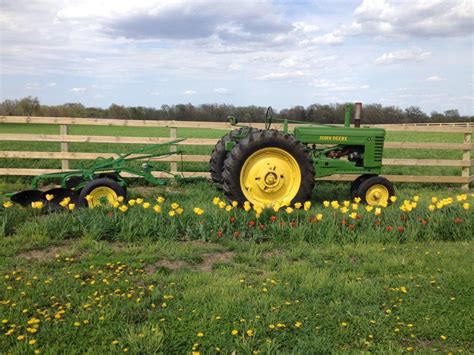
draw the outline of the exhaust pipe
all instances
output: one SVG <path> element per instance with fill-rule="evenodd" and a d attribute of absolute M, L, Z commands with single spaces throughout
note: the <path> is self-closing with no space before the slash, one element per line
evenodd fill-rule
<path fill-rule="evenodd" d="M 360 102 L 356 102 L 355 105 L 354 124 L 355 129 L 356 128 L 360 128 L 361 120 L 362 107 L 362 103 Z"/>

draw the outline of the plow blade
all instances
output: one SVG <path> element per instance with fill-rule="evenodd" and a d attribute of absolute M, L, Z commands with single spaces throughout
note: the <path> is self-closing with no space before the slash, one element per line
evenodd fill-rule
<path fill-rule="evenodd" d="M 11 201 L 25 207 L 30 207 L 32 202 L 42 201 L 43 199 L 43 191 L 37 190 L 27 190 L 19 192 L 18 192 L 14 194 L 10 197 Z"/>
<path fill-rule="evenodd" d="M 47 205 L 52 209 L 56 209 L 61 207 L 60 202 L 64 200 L 66 198 L 70 198 L 69 204 L 70 203 L 72 203 L 77 204 L 78 198 L 78 193 L 68 189 L 64 188 L 55 188 L 42 192 L 42 200 L 46 201 Z M 47 202 L 46 195 L 52 195 L 54 196 L 52 200 L 48 201 Z"/>

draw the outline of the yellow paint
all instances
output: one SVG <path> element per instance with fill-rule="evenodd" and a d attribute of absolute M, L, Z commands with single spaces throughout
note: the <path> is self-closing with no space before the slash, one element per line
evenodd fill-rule
<path fill-rule="evenodd" d="M 388 189 L 384 185 L 378 184 L 374 184 L 376 185 L 371 186 L 366 193 L 365 199 L 368 204 L 373 206 L 376 205 L 380 205 L 388 202 L 390 195 Z"/>
<path fill-rule="evenodd" d="M 94 208 L 94 207 L 102 205 L 102 203 L 104 203 L 112 205 L 113 202 L 117 200 L 118 196 L 114 190 L 108 187 L 104 186 L 99 186 L 91 191 L 89 195 L 91 196 L 90 200 L 87 201 L 89 208 Z"/>
<path fill-rule="evenodd" d="M 330 136 L 319 136 L 319 140 L 328 141 L 347 141 L 348 139 L 348 137 L 346 136 L 334 136 L 328 135 Z"/>
<path fill-rule="evenodd" d="M 240 177 L 240 183 L 243 194 L 248 201 L 255 205 L 263 207 L 271 206 L 277 203 L 281 205 L 285 203 L 290 203 L 299 191 L 301 184 L 301 171 L 297 162 L 293 156 L 283 149 L 273 147 L 269 147 L 258 150 L 248 157 L 241 170 Z"/>

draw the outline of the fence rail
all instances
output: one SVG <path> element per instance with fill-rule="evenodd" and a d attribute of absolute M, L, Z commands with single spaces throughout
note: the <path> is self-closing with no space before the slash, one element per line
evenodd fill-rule
<path fill-rule="evenodd" d="M 54 159 L 61 161 L 61 169 L 2 168 L 0 160 L 0 176 L 33 176 L 39 174 L 69 170 L 69 160 L 90 160 L 100 157 L 115 157 L 114 153 L 101 153 L 69 152 L 69 143 L 153 144 L 158 143 L 165 143 L 175 140 L 177 135 L 177 128 L 196 128 L 230 130 L 235 128 L 228 123 L 220 122 L 164 121 L 124 120 L 57 117 L 34 117 L 0 116 L 0 129 L 2 123 L 59 125 L 59 134 L 6 134 L 0 133 L 0 141 L 45 142 L 55 142 L 60 143 L 60 152 L 24 151 L 0 151 L 0 159 Z M 395 182 L 442 183 L 451 183 L 462 184 L 463 189 L 468 189 L 470 183 L 474 181 L 474 176 L 470 175 L 470 169 L 474 164 L 470 154 L 473 149 L 472 138 L 472 123 L 468 122 L 462 126 L 457 123 L 441 124 L 426 124 L 374 125 L 380 127 L 384 127 L 387 131 L 406 132 L 437 132 L 462 133 L 464 137 L 463 143 L 396 142 L 385 142 L 385 149 L 392 149 L 461 150 L 463 154 L 461 160 L 447 159 L 415 159 L 383 158 L 383 164 L 389 166 L 426 166 L 459 167 L 461 171 L 461 176 L 406 175 L 383 175 Z M 162 127 L 171 129 L 169 137 L 142 137 L 83 135 L 74 135 L 68 134 L 68 127 L 74 125 L 135 127 Z M 177 147 L 172 145 L 169 156 L 152 159 L 156 161 L 170 162 L 171 171 L 177 172 L 177 162 L 209 162 L 210 155 L 185 155 L 175 154 Z M 186 138 L 176 145 L 189 145 L 212 146 L 216 143 L 217 139 Z M 354 179 L 354 175 L 336 175 L 320 179 L 331 181 L 350 181 Z M 209 176 L 209 172 L 182 172 L 184 176 Z M 263 128 L 263 124 L 257 123 L 251 126 L 258 128 Z M 282 128 L 280 124 L 274 124 L 275 128 Z M 290 129 L 298 125 L 290 124 Z M 164 176 L 161 172 L 156 176 Z"/>

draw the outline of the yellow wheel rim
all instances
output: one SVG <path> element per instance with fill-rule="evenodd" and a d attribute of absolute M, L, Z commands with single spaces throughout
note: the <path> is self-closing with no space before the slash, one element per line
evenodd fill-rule
<path fill-rule="evenodd" d="M 371 186 L 366 193 L 365 197 L 366 201 L 369 205 L 379 205 L 385 202 L 388 202 L 388 200 L 390 196 L 389 192 L 386 186 L 380 184 L 376 184 L 372 186 Z"/>
<path fill-rule="evenodd" d="M 92 190 L 89 194 L 92 198 L 86 202 L 88 202 L 89 209 L 97 206 L 109 204 L 112 205 L 113 202 L 117 200 L 118 196 L 114 190 L 108 187 L 104 186 L 99 186 Z"/>
<path fill-rule="evenodd" d="M 291 202 L 299 191 L 301 183 L 301 173 L 299 165 L 293 156 L 283 149 L 273 147 L 269 147 L 258 150 L 248 157 L 241 170 L 240 177 L 240 183 L 241 189 L 246 199 L 253 204 L 262 207 L 270 206 L 277 203 L 282 204 Z"/>

